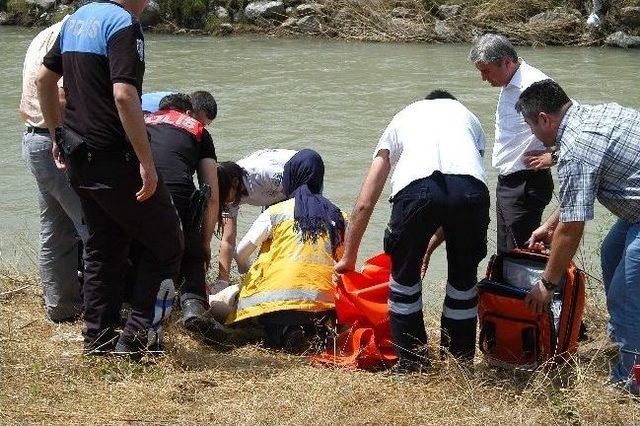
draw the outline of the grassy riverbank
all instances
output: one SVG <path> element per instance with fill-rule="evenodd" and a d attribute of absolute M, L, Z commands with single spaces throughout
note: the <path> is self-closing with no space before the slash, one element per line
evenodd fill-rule
<path fill-rule="evenodd" d="M 630 35 L 640 35 L 640 10 L 629 11 L 624 8 L 640 7 L 640 0 L 614 0 L 602 25 L 597 29 L 590 29 L 585 24 L 592 0 L 313 0 L 275 0 L 270 7 L 264 6 L 261 12 L 247 12 L 249 4 L 261 0 L 156 0 L 151 3 L 142 19 L 143 24 L 152 31 L 177 34 L 204 34 L 221 35 L 254 33 L 277 37 L 305 36 L 388 42 L 440 42 L 445 43 L 470 42 L 481 33 L 498 32 L 508 37 L 516 44 L 539 45 L 602 45 L 610 34 L 621 30 Z M 48 24 L 62 18 L 77 1 L 50 2 L 47 7 L 39 6 L 33 0 L 0 0 L 0 22 L 27 26 Z"/>
<path fill-rule="evenodd" d="M 169 423 L 258 424 L 495 424 L 533 423 L 556 424 L 579 423 L 617 423 L 636 424 L 640 422 L 640 403 L 602 385 L 608 375 L 609 362 L 613 354 L 603 333 L 605 316 L 601 306 L 590 303 L 586 320 L 592 339 L 583 345 L 577 358 L 558 373 L 511 373 L 490 369 L 478 357 L 473 374 L 463 374 L 453 362 L 437 361 L 434 369 L 428 373 L 398 380 L 385 373 L 373 373 L 313 368 L 305 357 L 295 357 L 266 351 L 255 345 L 218 349 L 204 346 L 183 333 L 174 325 L 168 330 L 167 357 L 139 364 L 118 359 L 81 356 L 80 323 L 57 325 L 45 320 L 36 277 L 5 268 L 0 273 L 0 423 L 5 424 Z M 435 318 L 428 323 L 432 343 L 437 341 L 437 324 Z"/>

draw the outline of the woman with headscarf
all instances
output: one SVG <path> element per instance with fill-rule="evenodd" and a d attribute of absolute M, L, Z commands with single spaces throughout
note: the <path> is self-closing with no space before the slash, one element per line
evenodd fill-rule
<path fill-rule="evenodd" d="M 319 154 L 311 149 L 304 149 L 295 154 L 285 166 L 283 176 L 283 188 L 287 199 L 266 209 L 258 218 L 238 245 L 234 256 L 241 272 L 247 271 L 242 281 L 236 309 L 227 322 L 238 322 L 254 318 L 264 326 L 267 346 L 297 352 L 303 348 L 316 321 L 334 314 L 334 287 L 332 281 L 332 268 L 341 254 L 345 223 L 342 213 L 333 203 L 321 195 L 323 186 L 324 164 Z M 249 263 L 250 256 L 259 247 L 259 253 L 253 265 Z"/>

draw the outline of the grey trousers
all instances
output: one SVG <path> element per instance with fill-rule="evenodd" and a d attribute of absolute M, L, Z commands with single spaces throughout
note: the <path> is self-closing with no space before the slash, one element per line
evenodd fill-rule
<path fill-rule="evenodd" d="M 77 274 L 78 266 L 78 248 L 79 238 L 86 239 L 87 231 L 82 219 L 82 210 L 79 197 L 71 187 L 64 171 L 57 169 L 51 153 L 52 143 L 50 136 L 44 133 L 25 132 L 23 136 L 22 155 L 25 165 L 35 178 L 38 189 L 38 199 L 40 210 L 40 231 L 39 270 L 43 288 L 45 306 L 49 318 L 55 322 L 73 318 L 80 314 L 83 308 L 80 285 Z"/>

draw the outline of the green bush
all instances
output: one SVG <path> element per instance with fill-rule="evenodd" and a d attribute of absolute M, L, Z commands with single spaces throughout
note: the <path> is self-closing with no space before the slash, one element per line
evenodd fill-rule
<path fill-rule="evenodd" d="M 171 20 L 175 21 L 178 25 L 189 28 L 202 28 L 205 24 L 207 13 L 207 0 L 162 0 L 158 3 L 160 4 L 161 12 Z"/>

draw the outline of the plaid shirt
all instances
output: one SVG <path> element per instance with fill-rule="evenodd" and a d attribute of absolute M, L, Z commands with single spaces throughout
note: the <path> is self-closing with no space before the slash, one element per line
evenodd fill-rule
<path fill-rule="evenodd" d="M 614 103 L 590 106 L 573 104 L 567 111 L 560 125 L 556 141 L 559 150 L 558 173 L 560 188 L 560 222 L 584 221 L 593 219 L 595 198 L 615 215 L 630 223 L 640 222 L 640 112 Z"/>

